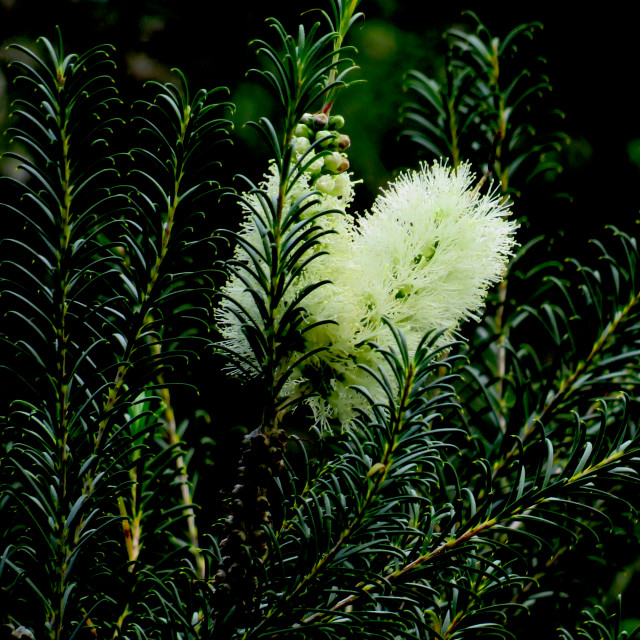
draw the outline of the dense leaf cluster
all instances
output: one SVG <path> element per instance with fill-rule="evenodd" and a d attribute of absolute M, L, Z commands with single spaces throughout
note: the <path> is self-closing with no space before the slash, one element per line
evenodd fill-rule
<path fill-rule="evenodd" d="M 261 73 L 281 102 L 281 122 L 258 121 L 274 158 L 277 189 L 250 181 L 240 203 L 257 233 L 215 232 L 203 212 L 231 211 L 216 180 L 223 142 L 231 129 L 216 91 L 190 92 L 182 75 L 179 86 L 150 83 L 146 98 L 130 106 L 121 100 L 108 45 L 79 55 L 64 55 L 62 43 L 42 39 L 38 51 L 18 47 L 27 61 L 13 63 L 22 96 L 14 102 L 10 157 L 19 160 L 20 174 L 2 178 L 3 231 L 0 240 L 0 445 L 0 613 L 7 637 L 62 638 L 244 638 L 408 639 L 501 638 L 556 633 L 556 638 L 627 638 L 610 584 L 615 571 L 631 564 L 625 550 L 635 543 L 640 463 L 637 392 L 640 335 L 637 240 L 618 228 L 593 243 L 594 255 L 584 263 L 557 256 L 545 237 L 523 245 L 479 322 L 464 340 L 443 346 L 439 332 L 430 333 L 412 350 L 402 332 L 388 322 L 391 345 L 372 345 L 376 366 L 362 364 L 357 417 L 347 428 L 316 426 L 304 405 L 328 381 L 287 392 L 305 359 L 305 335 L 333 318 L 309 322 L 304 301 L 328 283 L 306 281 L 309 265 L 325 256 L 323 218 L 345 211 L 310 210 L 324 201 L 317 187 L 291 203 L 290 195 L 313 163 L 332 154 L 321 135 L 296 155 L 296 130 L 314 114 L 324 125 L 355 67 L 343 42 L 359 15 L 356 0 L 334 0 L 318 22 L 291 35 L 274 19 L 276 44 L 255 43 L 267 64 Z M 508 81 L 498 73 L 515 37 L 532 27 L 521 26 L 499 42 L 478 22 L 478 32 L 454 31 L 444 85 L 413 71 L 408 82 L 425 102 L 408 105 L 404 114 L 416 127 L 407 133 L 425 149 L 458 164 L 467 156 L 496 176 L 504 197 L 519 190 L 517 167 L 529 164 L 528 178 L 553 166 L 544 154 L 563 137 L 539 141 L 519 110 L 545 82 L 522 86 L 523 73 Z M 216 338 L 214 317 L 225 278 L 239 278 L 253 307 L 225 292 L 252 356 L 233 352 Z M 250 382 L 227 381 L 212 401 L 180 388 L 210 389 L 198 376 L 200 359 L 250 375 Z M 224 404 L 223 418 L 205 438 L 190 434 L 200 415 Z M 229 476 L 203 486 L 212 450 L 213 466 L 232 470 Z M 214 263 L 225 238 L 245 253 Z M 237 448 L 223 434 L 243 424 L 245 438 Z M 598 569 L 598 554 L 611 566 Z"/>

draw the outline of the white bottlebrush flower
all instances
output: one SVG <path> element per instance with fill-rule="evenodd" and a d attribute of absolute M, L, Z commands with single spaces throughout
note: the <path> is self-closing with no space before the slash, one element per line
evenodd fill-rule
<path fill-rule="evenodd" d="M 439 344 L 448 344 L 463 320 L 478 318 L 489 286 L 501 280 L 515 244 L 514 235 L 517 224 L 509 219 L 509 207 L 497 192 L 483 195 L 474 187 L 475 177 L 466 163 L 455 169 L 439 163 L 400 175 L 376 200 L 371 211 L 356 222 L 343 214 L 353 197 L 353 183 L 346 172 L 333 176 L 325 173 L 314 181 L 309 172 L 302 175 L 287 198 L 286 207 L 316 188 L 321 192 L 306 215 L 335 208 L 338 212 L 319 218 L 318 225 L 337 232 L 324 236 L 318 248 L 328 252 L 311 261 L 290 289 L 285 304 L 307 285 L 327 280 L 331 283 L 317 289 L 304 300 L 307 327 L 315 322 L 332 321 L 304 332 L 304 352 L 325 348 L 306 360 L 283 389 L 284 396 L 312 387 L 319 394 L 308 401 L 318 422 L 327 425 L 336 421 L 346 425 L 353 417 L 356 406 L 366 410 L 365 400 L 351 387 L 355 385 L 371 386 L 371 380 L 359 365 L 378 367 L 382 361 L 370 344 L 389 347 L 393 336 L 382 320 L 386 317 L 405 334 L 410 350 L 415 348 L 427 331 L 444 330 Z M 224 299 L 215 315 L 226 346 L 241 358 L 258 365 L 235 311 L 240 307 L 259 325 L 262 320 L 250 289 L 260 290 L 255 281 L 244 282 L 235 275 L 222 290 L 229 299 Z M 260 247 L 261 239 L 247 207 L 241 236 L 253 246 Z M 278 191 L 279 177 L 273 168 L 262 188 L 274 199 Z M 245 249 L 238 247 L 234 256 L 237 261 L 251 264 Z M 245 196 L 255 208 L 261 205 L 256 194 Z M 305 353 L 290 353 L 290 364 Z M 240 364 L 238 369 L 252 373 Z"/>
<path fill-rule="evenodd" d="M 308 348 L 330 344 L 330 349 L 319 354 L 308 366 L 329 367 L 331 372 L 325 382 L 325 398 L 312 401 L 316 417 L 325 420 L 335 416 L 343 423 L 353 415 L 348 405 L 358 404 L 357 396 L 348 386 L 364 382 L 358 364 L 378 365 L 380 361 L 368 343 L 389 346 L 392 334 L 382 321 L 384 316 L 405 333 L 410 349 L 415 348 L 426 332 L 444 329 L 441 345 L 453 340 L 453 333 L 465 319 L 478 318 L 489 287 L 503 278 L 507 262 L 513 251 L 516 223 L 508 219 L 509 206 L 496 191 L 482 196 L 474 186 L 475 177 L 467 163 L 455 169 L 438 163 L 399 176 L 375 202 L 371 211 L 344 233 L 327 240 L 331 257 L 311 266 L 307 278 L 331 280 L 332 284 L 322 288 L 306 302 L 306 307 L 312 319 L 331 319 L 336 322 L 308 333 Z"/>
<path fill-rule="evenodd" d="M 483 196 L 474 187 L 475 177 L 468 164 L 461 164 L 456 171 L 446 165 L 436 164 L 429 166 L 424 164 L 420 170 L 401 174 L 375 202 L 371 213 L 363 218 L 353 239 L 353 252 L 358 258 L 362 287 L 367 293 L 369 303 L 365 315 L 367 323 L 378 324 L 380 317 L 385 316 L 406 332 L 419 331 L 418 341 L 426 331 L 439 328 L 456 329 L 463 320 L 478 317 L 489 287 L 503 279 L 506 265 L 515 245 L 514 234 L 518 223 L 508 219 L 509 208 L 497 191 Z"/>
<path fill-rule="evenodd" d="M 235 355 L 235 372 L 255 376 L 259 372 L 256 356 L 244 332 L 243 326 L 249 319 L 261 326 L 262 320 L 252 291 L 264 298 L 264 293 L 254 278 L 240 268 L 241 277 L 233 275 L 221 291 L 223 297 L 215 312 L 215 320 L 223 339 L 221 345 Z M 300 175 L 287 195 L 283 210 L 285 214 L 300 198 L 307 198 L 314 203 L 307 208 L 302 217 L 306 220 L 320 212 L 331 212 L 316 219 L 314 224 L 324 229 L 342 233 L 346 226 L 344 212 L 353 199 L 353 184 L 348 174 L 344 173 L 337 176 L 320 176 L 328 182 L 322 190 L 312 183 L 313 177 L 309 171 Z M 251 210 L 252 206 L 266 221 L 272 214 L 265 210 L 264 199 L 255 193 L 246 193 L 242 196 L 251 206 L 243 205 L 244 217 L 239 234 L 243 241 L 260 251 L 264 251 L 262 239 Z M 259 187 L 268 198 L 275 201 L 279 192 L 280 178 L 275 163 Z M 279 312 L 281 316 L 289 301 L 293 299 L 310 280 L 305 274 L 291 285 Z M 239 243 L 234 252 L 234 261 L 257 269 L 243 245 Z M 326 249 L 326 239 L 332 236 L 326 234 L 314 250 Z M 266 261 L 258 266 L 268 278 Z M 319 256 L 318 260 L 324 260 L 327 256 Z M 294 359 L 301 354 L 290 354 Z M 307 257 L 302 255 L 301 261 Z M 323 162 L 322 156 L 318 161 Z"/>

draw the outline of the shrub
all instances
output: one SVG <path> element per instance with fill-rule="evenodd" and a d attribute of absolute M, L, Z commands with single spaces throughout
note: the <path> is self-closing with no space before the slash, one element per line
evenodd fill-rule
<path fill-rule="evenodd" d="M 502 65 L 536 25 L 521 25 L 499 40 L 480 23 L 448 33 L 449 52 L 441 82 L 414 70 L 405 77 L 412 100 L 402 110 L 407 135 L 430 157 L 416 170 L 402 172 L 363 216 L 349 211 L 360 177 L 349 161 L 349 124 L 336 110 L 356 68 L 344 39 L 361 16 L 357 1 L 332 0 L 330 10 L 292 36 L 274 19 L 275 44 L 255 43 L 266 64 L 260 72 L 280 102 L 281 120 L 251 123 L 263 134 L 273 159 L 262 182 L 243 177 L 237 192 L 217 183 L 231 126 L 223 93 L 153 82 L 142 100 L 128 105 L 120 96 L 108 45 L 78 56 L 43 38 L 37 50 L 15 45 L 28 59 L 13 64 L 23 94 L 13 102 L 10 157 L 19 160 L 19 177 L 3 177 L 0 352 L 4 397 L 0 406 L 2 550 L 0 562 L 1 609 L 7 637 L 246 638 L 408 638 L 517 637 L 554 633 L 560 638 L 625 636 L 612 582 L 634 543 L 640 446 L 637 431 L 638 334 L 635 237 L 615 228 L 594 243 L 594 259 L 564 259 L 528 233 L 517 207 L 522 185 L 556 168 L 562 134 L 536 135 L 527 106 L 547 85 L 520 71 L 509 78 Z M 238 217 L 240 228 L 216 230 L 220 210 Z"/>

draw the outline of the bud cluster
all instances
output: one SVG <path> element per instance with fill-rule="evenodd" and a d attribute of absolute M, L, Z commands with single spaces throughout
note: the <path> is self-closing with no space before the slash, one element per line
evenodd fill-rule
<path fill-rule="evenodd" d="M 344 198 L 348 195 L 350 187 L 350 178 L 346 172 L 350 166 L 348 158 L 344 152 L 350 145 L 350 137 L 338 131 L 344 126 L 344 118 L 339 115 L 328 116 L 323 112 L 314 114 L 305 113 L 295 128 L 292 144 L 294 154 L 293 161 L 306 164 L 305 171 L 311 178 L 311 186 L 324 194 L 340 198 Z"/>

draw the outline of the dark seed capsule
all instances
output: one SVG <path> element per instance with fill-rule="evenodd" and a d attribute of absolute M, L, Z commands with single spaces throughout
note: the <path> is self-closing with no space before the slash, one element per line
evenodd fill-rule
<path fill-rule="evenodd" d="M 245 532 L 239 529 L 234 529 L 236 530 L 231 531 L 229 537 L 231 537 L 236 541 L 240 543 L 242 543 L 246 542 L 247 538 L 247 536 Z"/>
<path fill-rule="evenodd" d="M 284 443 L 288 440 L 288 436 L 286 432 L 282 429 L 279 429 L 274 432 L 272 437 L 278 440 L 279 442 Z"/>
<path fill-rule="evenodd" d="M 278 461 L 282 459 L 283 457 L 283 451 L 281 447 L 270 447 L 269 452 L 274 460 Z"/>
<path fill-rule="evenodd" d="M 264 496 L 259 496 L 256 501 L 256 507 L 259 512 L 264 512 L 268 510 L 269 510 L 270 504 L 268 499 Z"/>
<path fill-rule="evenodd" d="M 259 547 L 264 548 L 267 544 L 267 535 L 263 529 L 257 529 L 252 534 L 252 540 L 254 547 Z"/>
<path fill-rule="evenodd" d="M 260 433 L 255 435 L 251 437 L 250 442 L 253 449 L 261 448 L 262 447 L 267 447 L 268 441 L 265 435 Z"/>
<path fill-rule="evenodd" d="M 272 471 L 270 467 L 266 464 L 262 464 L 257 467 L 256 472 L 256 481 L 261 482 L 265 482 L 269 480 L 272 475 Z"/>

